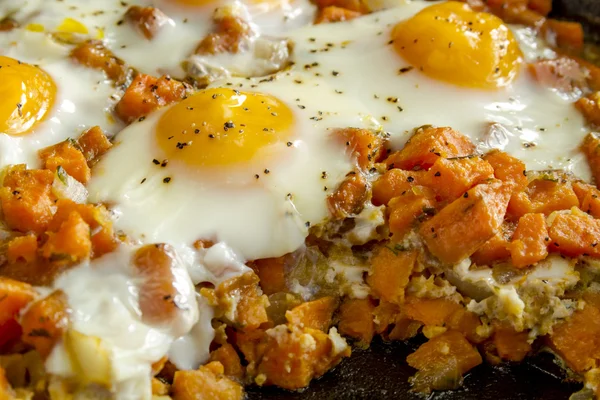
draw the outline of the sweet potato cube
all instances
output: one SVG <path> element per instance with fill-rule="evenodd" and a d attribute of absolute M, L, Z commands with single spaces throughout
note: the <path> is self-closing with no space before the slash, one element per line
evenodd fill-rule
<path fill-rule="evenodd" d="M 600 218 L 600 192 L 597 188 L 592 185 L 581 182 L 574 182 L 573 185 L 573 189 L 580 202 L 579 207 L 581 210 L 591 215 L 596 218 Z"/>
<path fill-rule="evenodd" d="M 367 169 L 375 163 L 380 161 L 385 154 L 385 139 L 376 132 L 367 129 L 351 128 L 337 129 L 334 133 L 343 142 L 350 152 L 352 156 L 356 158 L 359 168 L 363 169 Z"/>
<path fill-rule="evenodd" d="M 432 299 L 412 297 L 408 297 L 403 307 L 404 314 L 408 317 L 429 326 L 441 326 L 445 324 L 455 312 L 459 311 L 463 307 L 459 304 L 446 298 L 438 298 Z"/>
<path fill-rule="evenodd" d="M 351 20 L 358 17 L 362 15 L 362 13 L 357 11 L 349 10 L 341 7 L 333 6 L 329 6 L 319 10 L 316 18 L 315 19 L 314 24 L 330 23 L 341 22 Z"/>
<path fill-rule="evenodd" d="M 132 72 L 127 65 L 113 54 L 100 40 L 88 40 L 75 47 L 70 54 L 71 58 L 82 65 L 95 69 L 103 71 L 109 79 L 120 85 L 126 82 Z"/>
<path fill-rule="evenodd" d="M 426 175 L 426 183 L 435 191 L 442 201 L 452 201 L 477 184 L 493 177 L 494 171 L 491 165 L 487 162 L 478 157 L 464 157 L 454 159 L 438 158 Z"/>
<path fill-rule="evenodd" d="M 594 178 L 597 187 L 600 186 L 600 139 L 590 132 L 585 138 L 581 148 L 586 157 Z M 600 126 L 600 105 L 598 105 L 598 123 Z M 600 95 L 600 92 L 597 93 Z"/>
<path fill-rule="evenodd" d="M 33 287 L 29 284 L 4 277 L 0 277 L 0 325 L 1 325 L 12 319 L 37 296 L 37 293 Z"/>
<path fill-rule="evenodd" d="M 399 248 L 383 246 L 376 250 L 371 260 L 371 270 L 370 274 L 367 278 L 367 282 L 371 288 L 374 295 L 385 301 L 392 303 L 399 304 L 404 300 L 404 290 L 408 283 L 416 262 L 418 252 Z"/>
<path fill-rule="evenodd" d="M 222 283 L 215 289 L 215 293 L 223 309 L 227 309 L 231 304 L 232 298 L 239 299 L 236 304 L 235 319 L 234 323 L 244 330 L 252 330 L 256 329 L 263 323 L 268 321 L 266 306 L 268 303 L 267 297 L 263 295 L 258 285 L 259 279 L 256 274 L 251 271 L 240 276 L 232 278 Z"/>
<path fill-rule="evenodd" d="M 419 223 L 424 221 L 436 213 L 435 200 L 426 196 L 421 194 L 417 195 L 411 190 L 402 195 L 394 198 L 389 203 L 388 209 L 389 215 L 389 227 L 390 231 L 393 235 L 393 240 L 397 242 L 401 241 L 408 232 Z"/>
<path fill-rule="evenodd" d="M 522 361 L 532 349 L 531 345 L 528 341 L 528 332 L 525 331 L 521 332 L 516 332 L 513 327 L 501 326 L 497 327 L 493 336 L 493 342 L 501 359 L 518 362 Z"/>
<path fill-rule="evenodd" d="M 544 215 L 539 213 L 530 213 L 525 215 L 520 218 L 509 247 L 513 265 L 518 268 L 522 268 L 536 263 L 546 258 L 548 254 L 547 246 L 549 241 L 548 232 Z"/>
<path fill-rule="evenodd" d="M 270 295 L 279 292 L 286 291 L 285 268 L 286 256 L 255 260 L 252 264 L 252 266 L 259 278 L 261 288 L 265 294 Z"/>
<path fill-rule="evenodd" d="M 77 141 L 88 164 L 89 165 L 93 164 L 94 161 L 108 151 L 112 146 L 112 144 L 99 126 L 95 126 L 85 131 L 77 140 Z"/>
<path fill-rule="evenodd" d="M 334 192 L 327 197 L 327 203 L 329 211 L 334 217 L 343 219 L 343 218 L 360 213 L 364 207 L 365 202 L 368 200 L 368 183 L 366 179 L 362 174 L 355 172 L 350 172 Z"/>
<path fill-rule="evenodd" d="M 497 150 L 492 150 L 486 154 L 483 158 L 486 161 L 494 168 L 494 176 L 498 179 L 508 184 L 512 184 L 515 191 L 523 190 L 527 187 L 528 183 L 525 164 L 520 160 L 504 152 Z"/>
<path fill-rule="evenodd" d="M 225 375 L 232 378 L 241 379 L 243 376 L 244 372 L 239 355 L 231 344 L 227 343 L 223 345 L 210 353 L 210 361 L 216 361 L 220 362 L 223 366 Z"/>
<path fill-rule="evenodd" d="M 333 313 L 337 307 L 337 303 L 336 299 L 330 296 L 326 296 L 315 300 L 303 303 L 286 312 L 285 316 L 289 324 L 295 325 L 304 328 L 318 329 L 323 331 L 327 331 L 332 322 Z"/>
<path fill-rule="evenodd" d="M 168 22 L 168 18 L 160 9 L 153 7 L 143 7 L 133 5 L 126 11 L 125 18 L 148 40 L 153 39 L 163 25 Z"/>
<path fill-rule="evenodd" d="M 587 71 L 575 60 L 568 57 L 561 57 L 554 59 L 549 59 L 539 60 L 529 64 L 529 70 L 534 77 L 542 86 L 555 89 L 562 93 L 569 94 L 587 88 Z"/>
<path fill-rule="evenodd" d="M 451 264 L 456 263 L 473 254 L 476 250 L 497 233 L 504 219 L 510 194 L 510 188 L 506 186 L 500 181 L 494 180 L 487 184 L 481 184 L 468 191 L 462 196 L 444 208 L 432 218 L 421 225 L 419 232 L 430 252 L 445 263 Z"/>
<path fill-rule="evenodd" d="M 550 238 L 550 249 L 566 256 L 577 257 L 584 254 L 596 257 L 600 257 L 600 221 L 580 212 L 579 213 L 563 214 L 558 214 L 553 220 L 548 230 L 548 235 Z"/>
<path fill-rule="evenodd" d="M 465 338 L 461 333 L 450 330 L 428 341 L 407 357 L 407 361 L 410 366 L 419 370 L 412 380 L 413 387 L 415 391 L 428 393 L 432 390 L 445 390 L 457 388 L 462 381 L 462 375 L 474 367 L 482 363 L 481 355 Z"/>
<path fill-rule="evenodd" d="M 346 335 L 359 340 L 364 345 L 369 345 L 375 333 L 374 314 L 375 307 L 371 299 L 366 298 L 364 299 L 346 299 L 342 304 L 339 311 L 339 320 L 338 329 L 342 335 Z"/>
<path fill-rule="evenodd" d="M 584 33 L 582 25 L 577 22 L 552 19 L 546 19 L 542 27 L 542 31 L 545 35 L 554 37 L 558 46 L 565 49 L 578 51 L 582 49 L 584 44 Z"/>
<path fill-rule="evenodd" d="M 67 173 L 80 182 L 84 184 L 88 182 L 91 177 L 91 172 L 84 155 L 74 144 L 70 139 L 57 144 L 43 149 L 39 151 L 39 156 L 44 165 L 44 168 L 55 172 L 60 165 Z"/>
<path fill-rule="evenodd" d="M 389 169 L 373 183 L 372 196 L 372 203 L 375 205 L 387 205 L 392 198 L 399 196 L 407 192 L 412 188 L 423 184 L 425 175 L 425 171 L 407 171 L 399 169 Z"/>
<path fill-rule="evenodd" d="M 471 256 L 471 260 L 478 265 L 489 265 L 497 261 L 502 261 L 510 258 L 510 251 L 508 250 L 509 242 L 506 234 L 502 228 L 498 233 L 488 240 Z"/>
<path fill-rule="evenodd" d="M 475 152 L 475 147 L 469 138 L 450 128 L 437 128 L 428 126 L 417 129 L 413 135 L 408 141 L 403 149 L 390 155 L 385 161 L 388 167 L 398 168 L 410 170 L 417 166 L 423 169 L 429 169 L 435 162 L 439 158 L 463 157 L 471 155 Z"/>
<path fill-rule="evenodd" d="M 21 261 L 26 263 L 34 261 L 37 257 L 38 245 L 37 237 L 34 233 L 22 236 L 18 236 L 10 240 L 7 246 L 6 254 L 9 262 L 14 263 Z"/>
<path fill-rule="evenodd" d="M 225 376 L 224 367 L 218 362 L 214 361 L 202 366 L 197 370 L 183 370 L 175 372 L 172 388 L 172 392 L 173 400 L 239 400 L 243 399 L 243 389 L 241 385 Z"/>

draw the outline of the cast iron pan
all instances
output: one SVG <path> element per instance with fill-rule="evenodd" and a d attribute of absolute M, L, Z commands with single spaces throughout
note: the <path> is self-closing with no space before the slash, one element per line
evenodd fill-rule
<path fill-rule="evenodd" d="M 411 392 L 408 380 L 415 372 L 405 361 L 407 355 L 413 352 L 423 340 L 417 339 L 404 343 L 399 342 L 385 343 L 377 337 L 368 350 L 354 350 L 352 356 L 321 378 L 312 382 L 309 388 L 301 392 L 291 392 L 280 389 L 251 387 L 247 388 L 248 400 L 345 400 L 374 399 L 421 400 L 425 399 L 464 400 L 567 400 L 571 394 L 581 389 L 581 384 L 566 381 L 564 374 L 553 361 L 551 354 L 542 353 L 520 364 L 506 364 L 496 367 L 483 364 L 470 371 L 465 377 L 463 387 L 454 391 L 433 393 L 428 396 L 419 395 Z M 586 31 L 587 38 L 600 43 L 600 0 L 554 0 L 552 17 L 557 18 L 575 20 L 583 23 Z"/>

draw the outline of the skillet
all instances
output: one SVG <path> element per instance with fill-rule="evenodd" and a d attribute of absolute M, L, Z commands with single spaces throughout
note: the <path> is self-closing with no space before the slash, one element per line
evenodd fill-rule
<path fill-rule="evenodd" d="M 463 386 L 459 390 L 444 392 L 435 392 L 428 396 L 411 393 L 408 379 L 416 372 L 404 362 L 406 358 L 425 340 L 417 338 L 406 342 L 385 343 L 376 337 L 368 350 L 353 349 L 353 354 L 334 369 L 321 378 L 312 382 L 310 387 L 301 392 L 291 392 L 276 388 L 247 387 L 248 400 L 358 400 L 363 399 L 436 400 L 565 400 L 582 388 L 582 384 L 568 380 L 566 374 L 553 362 L 553 356 L 547 353 L 541 353 L 518 364 L 503 364 L 495 367 L 485 363 L 471 370 L 465 377 Z M 588 41 L 600 44 L 600 0 L 553 0 L 552 18 L 575 20 L 583 24 Z"/>

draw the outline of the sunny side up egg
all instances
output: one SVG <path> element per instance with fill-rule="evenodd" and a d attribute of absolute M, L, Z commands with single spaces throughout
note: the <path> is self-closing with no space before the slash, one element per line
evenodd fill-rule
<path fill-rule="evenodd" d="M 393 145 L 400 148 L 414 128 L 427 124 L 452 127 L 470 136 L 483 149 L 489 147 L 490 129 L 497 129 L 503 135 L 493 144 L 525 160 L 529 169 L 565 168 L 586 179 L 590 175 L 575 146 L 585 133 L 583 119 L 565 99 L 534 81 L 525 68 L 525 61 L 540 56 L 555 56 L 537 41 L 516 39 L 529 37 L 520 27 L 510 29 L 494 16 L 471 11 L 465 4 L 453 2 L 431 3 L 407 2 L 402 6 L 345 23 L 304 27 L 288 34 L 295 44 L 294 66 L 269 78 L 233 79 L 216 82 L 209 88 L 128 127 L 116 137 L 117 145 L 96 167 L 89 187 L 91 199 L 111 205 L 119 229 L 144 242 L 164 241 L 189 245 L 199 239 L 225 242 L 248 260 L 282 255 L 301 246 L 310 226 L 324 221 L 328 214 L 325 199 L 353 167 L 352 160 L 332 132 L 337 128 L 354 127 L 373 129 L 389 136 Z"/>
<path fill-rule="evenodd" d="M 110 99 L 114 90 L 101 73 L 73 64 L 68 57 L 68 49 L 58 44 L 42 33 L 20 30 L 0 34 L 0 166 L 25 163 L 31 168 L 39 167 L 38 150 L 70 138 L 77 138 L 84 129 L 100 124 L 109 134 L 118 131 L 122 126 L 110 117 L 109 108 L 114 101 Z"/>

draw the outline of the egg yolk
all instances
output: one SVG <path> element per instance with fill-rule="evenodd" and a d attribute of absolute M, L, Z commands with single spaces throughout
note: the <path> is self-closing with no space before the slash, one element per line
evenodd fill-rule
<path fill-rule="evenodd" d="M 486 89 L 494 89 L 508 85 L 517 75 L 522 59 L 519 47 L 508 27 L 497 17 L 487 13 L 474 12 L 467 4 L 451 1 L 430 6 L 408 19 L 397 24 L 392 31 L 393 44 L 396 51 L 413 66 L 432 78 L 462 86 Z"/>
<path fill-rule="evenodd" d="M 0 133 L 5 133 L 11 135 L 20 135 L 26 133 L 39 121 L 43 119 L 52 106 L 56 95 L 56 86 L 49 75 L 39 68 L 8 57 L 0 56 Z"/>
<path fill-rule="evenodd" d="M 292 135 L 293 115 L 291 110 L 282 102 L 276 98 L 268 95 L 222 88 L 216 88 L 198 92 L 170 108 L 160 117 L 156 129 L 157 141 L 169 160 L 180 160 L 189 165 L 204 167 L 219 166 L 233 166 L 251 161 L 260 151 L 267 151 L 270 146 L 280 143 L 287 143 Z"/>

